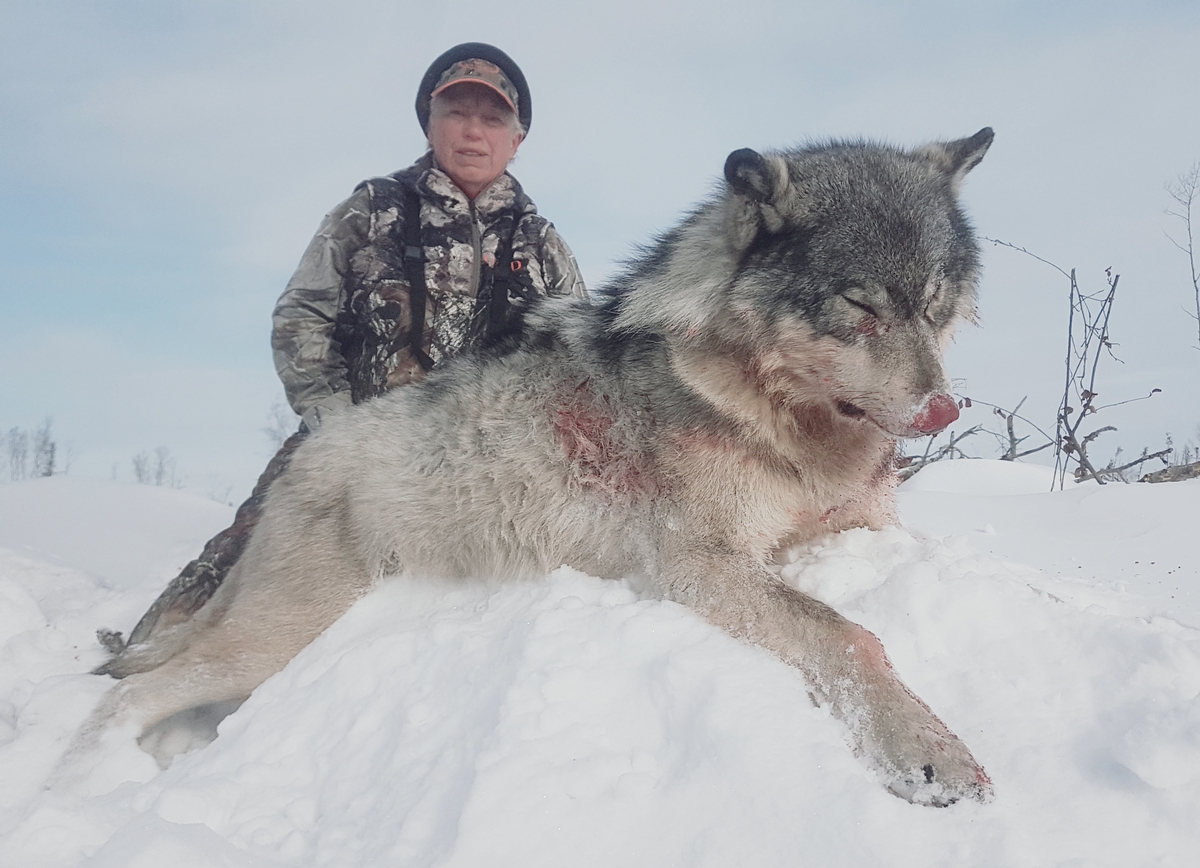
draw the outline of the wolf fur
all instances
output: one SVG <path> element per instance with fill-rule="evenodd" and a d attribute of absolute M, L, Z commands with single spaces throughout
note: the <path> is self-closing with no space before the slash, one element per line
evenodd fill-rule
<path fill-rule="evenodd" d="M 338 618 L 383 575 L 538 577 L 565 563 L 599 576 L 644 576 L 659 590 L 737 637 L 766 647 L 802 673 L 812 697 L 845 723 L 852 744 L 897 795 L 925 805 L 991 797 L 991 782 L 965 746 L 897 677 L 875 635 L 785 584 L 767 567 L 778 548 L 848 528 L 892 523 L 896 439 L 938 432 L 957 417 L 941 357 L 957 321 L 974 317 L 979 260 L 973 233 L 955 198 L 960 184 L 991 144 L 991 129 L 968 138 L 907 151 L 864 142 L 841 142 L 761 154 L 745 149 L 729 155 L 721 190 L 636 259 L 593 306 L 569 300 L 547 301 L 529 312 L 521 333 L 490 352 L 449 362 L 420 385 L 396 390 L 330 420 L 296 452 L 289 470 L 274 483 L 260 525 L 230 577 L 196 616 L 122 652 L 107 670 L 125 678 L 108 694 L 86 729 L 94 734 L 121 725 L 143 730 L 186 708 L 244 698 Z"/>

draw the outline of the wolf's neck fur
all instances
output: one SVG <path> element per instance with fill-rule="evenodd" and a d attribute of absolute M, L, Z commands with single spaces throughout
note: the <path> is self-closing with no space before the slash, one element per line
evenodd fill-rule
<path fill-rule="evenodd" d="M 676 342 L 670 349 L 671 366 L 682 381 L 746 433 L 748 439 L 756 440 L 781 459 L 799 469 L 818 460 L 826 467 L 836 466 L 848 484 L 876 476 L 881 461 L 895 451 L 895 439 L 864 418 L 851 419 L 843 416 L 815 389 L 808 395 L 794 383 L 786 383 L 774 378 L 762 366 L 728 353 L 713 353 L 710 349 L 681 347 Z"/>

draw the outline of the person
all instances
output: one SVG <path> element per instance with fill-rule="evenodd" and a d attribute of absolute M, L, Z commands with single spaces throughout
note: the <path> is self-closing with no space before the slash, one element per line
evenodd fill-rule
<path fill-rule="evenodd" d="M 487 346 L 518 327 L 520 311 L 539 296 L 588 296 L 573 253 L 551 223 L 544 219 L 508 169 L 528 131 L 533 114 L 529 89 L 523 73 L 506 53 L 485 43 L 463 43 L 444 52 L 430 66 L 417 89 L 416 110 L 430 150 L 409 168 L 364 182 L 326 216 L 274 309 L 272 342 L 275 364 L 291 406 L 301 418 L 299 430 L 285 441 L 226 530 L 215 536 L 167 587 L 134 628 L 127 642 L 116 631 L 99 630 L 99 639 L 114 656 L 94 671 L 121 677 L 162 661 L 138 661 L 136 648 L 154 633 L 190 618 L 212 596 L 242 552 L 259 517 L 270 485 L 286 468 L 295 448 L 330 415 L 399 386 L 420 381 L 431 369 L 464 350 Z"/>

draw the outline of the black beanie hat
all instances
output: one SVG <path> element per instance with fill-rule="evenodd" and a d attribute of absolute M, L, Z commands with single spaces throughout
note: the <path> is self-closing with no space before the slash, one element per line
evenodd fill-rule
<path fill-rule="evenodd" d="M 518 118 L 523 128 L 528 132 L 532 115 L 530 91 L 522 71 L 510 57 L 498 48 L 484 43 L 472 42 L 458 45 L 441 54 L 429 67 L 421 80 L 416 99 L 416 113 L 423 132 L 428 130 L 431 95 L 442 75 L 455 63 L 474 58 L 487 61 L 499 67 L 517 89 L 518 97 Z"/>

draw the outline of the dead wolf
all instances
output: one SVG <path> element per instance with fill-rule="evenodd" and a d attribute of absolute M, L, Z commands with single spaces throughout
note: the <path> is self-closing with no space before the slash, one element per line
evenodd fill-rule
<path fill-rule="evenodd" d="M 243 699 L 332 623 L 384 575 L 537 577 L 566 563 L 598 576 L 639 576 L 733 635 L 768 648 L 802 673 L 812 697 L 845 723 L 852 744 L 896 795 L 925 805 L 991 797 L 991 781 L 966 747 L 896 675 L 875 635 L 785 584 L 767 566 L 779 548 L 843 529 L 892 523 L 896 440 L 940 431 L 958 416 L 941 359 L 957 321 L 974 318 L 980 254 L 970 225 L 956 202 L 959 185 L 991 145 L 989 127 L 969 138 L 906 150 L 865 142 L 836 142 L 762 154 L 745 148 L 729 155 L 719 191 L 647 249 L 610 284 L 597 305 L 558 299 L 531 308 L 520 331 L 485 352 L 445 364 L 420 385 L 398 389 L 343 413 L 298 447 L 289 469 L 272 486 L 261 521 L 236 568 L 197 614 L 123 650 L 105 669 L 124 678 L 103 700 L 84 732 L 146 728 L 190 707 Z"/>

